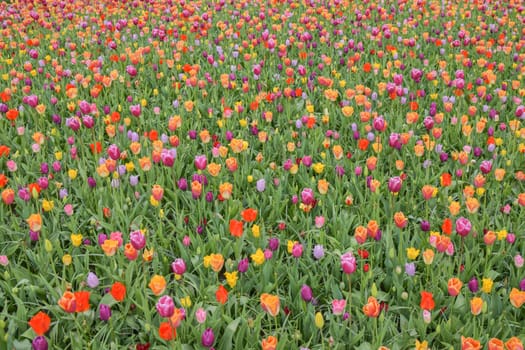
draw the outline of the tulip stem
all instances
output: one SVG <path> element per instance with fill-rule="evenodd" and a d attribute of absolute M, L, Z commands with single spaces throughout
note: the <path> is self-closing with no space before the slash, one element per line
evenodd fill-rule
<path fill-rule="evenodd" d="M 462 273 L 461 272 L 461 268 L 463 256 L 464 241 L 464 237 L 461 237 L 461 241 L 459 255 L 458 264 L 458 274 Z"/>
<path fill-rule="evenodd" d="M 350 327 L 352 318 L 351 307 L 352 302 L 351 289 L 351 274 L 349 274 L 347 275 L 348 279 L 348 295 L 347 299 L 349 314 L 350 314 L 349 321 L 349 325 Z"/>

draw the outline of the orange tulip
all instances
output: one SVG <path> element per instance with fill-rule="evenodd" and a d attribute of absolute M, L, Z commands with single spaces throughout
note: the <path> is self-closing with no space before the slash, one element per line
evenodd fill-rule
<path fill-rule="evenodd" d="M 19 114 L 18 110 L 14 109 L 10 109 L 12 110 L 8 110 L 6 114 L 6 119 L 12 121 L 16 120 Z"/>
<path fill-rule="evenodd" d="M 118 241 L 116 240 L 110 239 L 106 239 L 101 246 L 102 249 L 106 255 L 107 256 L 114 256 L 118 248 Z"/>
<path fill-rule="evenodd" d="M 452 232 L 452 220 L 448 218 L 446 218 L 443 220 L 442 227 L 442 232 L 448 235 L 450 235 Z"/>
<path fill-rule="evenodd" d="M 40 214 L 31 214 L 27 220 L 26 220 L 28 224 L 31 231 L 37 232 L 41 230 L 42 224 L 42 219 Z"/>
<path fill-rule="evenodd" d="M 520 339 L 516 337 L 511 337 L 506 343 L 505 341 L 505 346 L 507 350 L 523 350 L 524 348 L 524 347 Z"/>
<path fill-rule="evenodd" d="M 461 350 L 477 350 L 481 349 L 480 342 L 472 338 L 466 338 L 462 336 L 461 337 Z"/>
<path fill-rule="evenodd" d="M 218 289 L 216 292 L 216 298 L 219 303 L 224 304 L 227 302 L 228 298 L 228 292 L 226 288 L 222 285 L 221 284 L 218 288 Z"/>
<path fill-rule="evenodd" d="M 241 237 L 243 233 L 243 222 L 238 220 L 231 219 L 229 225 L 229 229 L 231 236 L 236 237 Z"/>
<path fill-rule="evenodd" d="M 111 294 L 115 300 L 119 302 L 124 300 L 126 293 L 126 289 L 125 285 L 119 282 L 115 282 L 112 287 L 110 291 Z"/>
<path fill-rule="evenodd" d="M 460 279 L 453 277 L 455 278 L 450 278 L 448 282 L 448 289 L 449 295 L 453 296 L 457 296 L 461 291 L 461 289 L 463 284 Z"/>
<path fill-rule="evenodd" d="M 258 213 L 256 209 L 251 208 L 247 208 L 241 212 L 241 215 L 244 221 L 247 222 L 252 222 L 256 220 L 257 216 Z"/>
<path fill-rule="evenodd" d="M 154 275 L 151 279 L 149 285 L 148 284 L 149 287 L 152 291 L 154 295 L 158 296 L 162 294 L 165 291 L 166 287 L 166 281 L 164 277 L 159 275 Z"/>
<path fill-rule="evenodd" d="M 224 263 L 224 259 L 222 255 L 220 254 L 212 254 L 208 257 L 210 258 L 209 261 L 211 267 L 214 272 L 219 272 L 222 268 Z"/>
<path fill-rule="evenodd" d="M 41 311 L 34 315 L 28 323 L 35 333 L 40 336 L 43 335 L 49 330 L 51 321 L 49 316 L 45 313 Z"/>
<path fill-rule="evenodd" d="M 433 299 L 433 295 L 431 292 L 423 291 L 421 293 L 421 299 L 420 306 L 422 309 L 431 311 L 432 310 L 435 308 L 435 303 Z"/>
<path fill-rule="evenodd" d="M 488 350 L 504 350 L 504 344 L 502 340 L 495 338 L 493 338 L 489 340 L 488 345 Z"/>
<path fill-rule="evenodd" d="M 396 212 L 394 215 L 394 219 L 395 225 L 399 228 L 403 228 L 407 226 L 408 221 L 403 212 Z"/>
<path fill-rule="evenodd" d="M 76 308 L 76 303 L 75 296 L 72 292 L 66 291 L 58 301 L 58 305 L 65 311 L 71 313 L 75 312 Z"/>
<path fill-rule="evenodd" d="M 354 235 L 356 240 L 359 244 L 363 244 L 366 240 L 368 236 L 368 232 L 366 228 L 363 226 L 358 226 L 355 230 L 355 231 Z"/>
<path fill-rule="evenodd" d="M 422 193 L 423 197 L 425 200 L 429 200 L 434 194 L 435 189 L 434 186 L 428 185 L 424 185 L 422 189 Z"/>
<path fill-rule="evenodd" d="M 280 307 L 280 300 L 278 296 L 269 294 L 267 293 L 263 293 L 260 298 L 261 305 L 264 311 L 268 312 L 271 316 L 275 316 L 279 313 Z"/>
<path fill-rule="evenodd" d="M 167 341 L 172 340 L 176 338 L 176 328 L 172 327 L 170 323 L 171 322 L 162 322 L 159 327 L 159 335 L 162 339 Z"/>
<path fill-rule="evenodd" d="M 90 306 L 89 304 L 90 292 L 88 291 L 79 291 L 74 293 L 74 297 L 76 301 L 76 307 L 75 312 L 83 312 L 88 311 Z"/>
<path fill-rule="evenodd" d="M 471 309 L 471 313 L 475 316 L 479 315 L 480 314 L 482 310 L 483 302 L 482 298 L 478 297 L 475 297 L 471 299 L 470 303 Z"/>
<path fill-rule="evenodd" d="M 371 296 L 368 299 L 367 303 L 363 307 L 363 313 L 368 317 L 372 317 L 374 318 L 379 316 L 381 310 L 380 309 L 380 305 L 375 297 Z"/>
<path fill-rule="evenodd" d="M 277 347 L 278 342 L 277 338 L 273 336 L 270 336 L 265 339 L 263 339 L 261 344 L 262 348 L 262 350 L 275 350 Z"/>
<path fill-rule="evenodd" d="M 513 288 L 510 293 L 509 297 L 511 303 L 514 307 L 519 308 L 525 303 L 525 291 L 521 291 L 516 288 Z"/>

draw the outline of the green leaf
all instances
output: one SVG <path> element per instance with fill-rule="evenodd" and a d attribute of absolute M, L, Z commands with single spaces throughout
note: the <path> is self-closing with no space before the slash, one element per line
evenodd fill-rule
<path fill-rule="evenodd" d="M 233 344 L 232 340 L 234 335 L 241 320 L 240 316 L 239 318 L 236 319 L 229 323 L 224 332 L 220 343 L 219 348 L 226 349 L 231 349 L 233 348 Z"/>

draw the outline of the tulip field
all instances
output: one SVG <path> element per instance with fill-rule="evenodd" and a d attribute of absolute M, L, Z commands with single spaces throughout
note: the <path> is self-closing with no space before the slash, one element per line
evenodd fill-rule
<path fill-rule="evenodd" d="M 355 349 L 364 350 L 487 349 L 524 350 L 525 335 L 525 1 L 241 0 L 17 0 L 0 1 L 0 350 L 95 349 L 263 349 Z"/>

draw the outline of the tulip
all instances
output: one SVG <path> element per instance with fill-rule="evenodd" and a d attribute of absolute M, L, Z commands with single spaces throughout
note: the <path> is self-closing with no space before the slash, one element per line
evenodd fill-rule
<path fill-rule="evenodd" d="M 175 274 L 179 275 L 183 275 L 186 271 L 186 265 L 184 260 L 180 258 L 178 258 L 174 260 L 174 261 L 171 265 L 172 270 Z"/>
<path fill-rule="evenodd" d="M 95 273 L 91 272 L 89 272 L 86 279 L 87 285 L 91 288 L 96 288 L 99 284 L 99 280 Z"/>
<path fill-rule="evenodd" d="M 32 342 L 32 346 L 33 350 L 47 350 L 48 348 L 48 343 L 45 337 L 43 336 L 38 336 L 34 338 Z"/>
<path fill-rule="evenodd" d="M 196 310 L 195 315 L 196 319 L 199 324 L 203 324 L 206 320 L 207 315 L 206 311 L 202 308 L 200 308 Z"/>
<path fill-rule="evenodd" d="M 309 302 L 313 299 L 313 295 L 312 290 L 308 285 L 304 284 L 301 289 L 301 297 L 305 302 Z"/>
<path fill-rule="evenodd" d="M 99 308 L 99 318 L 103 321 L 107 321 L 110 319 L 111 315 L 111 308 L 110 306 L 105 304 L 101 304 Z"/>
<path fill-rule="evenodd" d="M 215 340 L 215 336 L 213 331 L 211 328 L 207 328 L 203 333 L 201 338 L 201 342 L 203 346 L 209 348 L 214 344 Z"/>
<path fill-rule="evenodd" d="M 166 295 L 159 299 L 156 305 L 156 308 L 159 313 L 161 317 L 169 318 L 170 317 L 174 314 L 175 310 L 175 306 L 173 300 L 170 296 Z"/>
<path fill-rule="evenodd" d="M 345 274 L 351 274 L 355 271 L 357 267 L 356 260 L 352 253 L 353 252 L 347 252 L 341 256 L 341 266 Z"/>
<path fill-rule="evenodd" d="M 133 247 L 137 250 L 140 250 L 145 247 L 146 243 L 146 239 L 145 237 L 140 230 L 137 230 L 130 233 L 130 242 Z"/>
<path fill-rule="evenodd" d="M 463 237 L 467 236 L 470 232 L 472 228 L 472 226 L 471 222 L 467 219 L 463 217 L 461 217 L 456 220 L 456 231 L 459 235 Z"/>
<path fill-rule="evenodd" d="M 389 179 L 388 183 L 388 187 L 389 191 L 393 193 L 397 193 L 401 190 L 402 182 L 401 178 L 398 176 L 397 176 Z"/>

